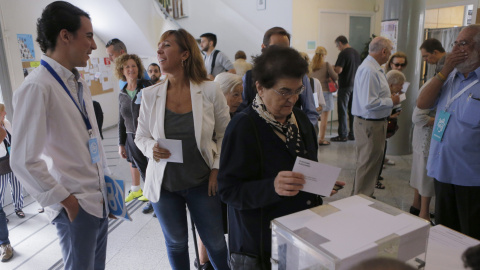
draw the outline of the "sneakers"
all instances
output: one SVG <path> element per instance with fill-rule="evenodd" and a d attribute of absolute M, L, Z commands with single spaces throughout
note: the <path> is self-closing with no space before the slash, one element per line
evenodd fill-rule
<path fill-rule="evenodd" d="M 385 161 L 385 164 L 389 165 L 393 165 L 391 166 L 395 165 L 395 162 L 392 160 L 389 159 Z"/>
<path fill-rule="evenodd" d="M 147 214 L 152 212 L 153 210 L 153 206 L 151 202 L 147 202 L 146 206 L 143 208 L 142 213 Z"/>
<path fill-rule="evenodd" d="M 1 262 L 6 262 L 10 260 L 13 256 L 13 249 L 11 245 L 9 244 L 4 244 L 0 245 L 0 252 Z"/>
<path fill-rule="evenodd" d="M 144 202 L 148 202 L 149 201 L 148 198 L 147 198 L 143 195 L 140 197 L 136 199 Z"/>
<path fill-rule="evenodd" d="M 125 199 L 125 202 L 129 202 L 132 201 L 132 200 L 143 196 L 143 192 L 142 189 L 138 189 L 140 190 L 133 192 L 134 191 L 130 191 L 128 195 Z"/>

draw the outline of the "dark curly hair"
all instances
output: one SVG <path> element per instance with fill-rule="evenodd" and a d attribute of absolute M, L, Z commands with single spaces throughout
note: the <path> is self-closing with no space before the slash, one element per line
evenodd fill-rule
<path fill-rule="evenodd" d="M 252 73 L 254 81 L 258 81 L 263 87 L 270 88 L 274 86 L 280 78 L 301 78 L 308 73 L 308 64 L 295 49 L 273 45 L 265 49 L 261 55 L 255 58 Z"/>
<path fill-rule="evenodd" d="M 56 41 L 59 34 L 62 29 L 65 29 L 70 32 L 75 34 L 77 30 L 81 27 L 81 16 L 84 16 L 90 19 L 88 13 L 69 3 L 64 1 L 55 1 L 45 7 L 40 18 L 37 21 L 37 37 L 36 41 L 38 42 L 42 52 L 46 53 L 48 49 L 54 50 L 56 46 Z"/>

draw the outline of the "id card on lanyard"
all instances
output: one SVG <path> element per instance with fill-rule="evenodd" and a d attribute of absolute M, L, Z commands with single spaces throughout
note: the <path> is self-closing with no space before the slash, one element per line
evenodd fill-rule
<path fill-rule="evenodd" d="M 441 142 L 443 138 L 444 133 L 447 127 L 449 119 L 450 119 L 451 113 L 447 112 L 451 104 L 470 88 L 477 83 L 478 83 L 479 80 L 477 79 L 466 86 L 454 96 L 452 97 L 451 97 L 453 89 L 453 88 L 450 89 L 449 94 L 446 105 L 445 104 L 445 109 L 440 112 L 437 117 L 433 130 L 432 135 L 432 139 Z"/>
<path fill-rule="evenodd" d="M 88 144 L 88 148 L 90 153 L 92 165 L 100 161 L 99 149 L 97 139 L 93 136 L 92 127 L 88 117 L 85 104 L 84 100 L 83 103 L 85 114 L 82 111 L 79 106 L 75 101 L 69 90 L 59 76 L 51 66 L 45 61 L 41 59 L 41 65 L 45 67 L 51 74 L 59 83 L 63 88 L 69 96 L 73 102 L 80 113 L 85 124 L 90 137 Z"/>

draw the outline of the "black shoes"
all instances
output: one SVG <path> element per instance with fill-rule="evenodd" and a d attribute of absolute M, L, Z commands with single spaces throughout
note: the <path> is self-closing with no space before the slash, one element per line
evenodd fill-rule
<path fill-rule="evenodd" d="M 330 139 L 330 141 L 335 142 L 347 142 L 348 138 L 346 137 L 336 136 L 338 137 L 334 137 Z"/>

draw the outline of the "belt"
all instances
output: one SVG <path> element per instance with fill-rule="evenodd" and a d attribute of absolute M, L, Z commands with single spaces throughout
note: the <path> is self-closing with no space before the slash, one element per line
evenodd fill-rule
<path fill-rule="evenodd" d="M 360 116 L 355 116 L 357 117 L 364 120 L 369 121 L 385 121 L 387 118 L 388 117 L 376 119 L 369 118 L 365 118 Z"/>

